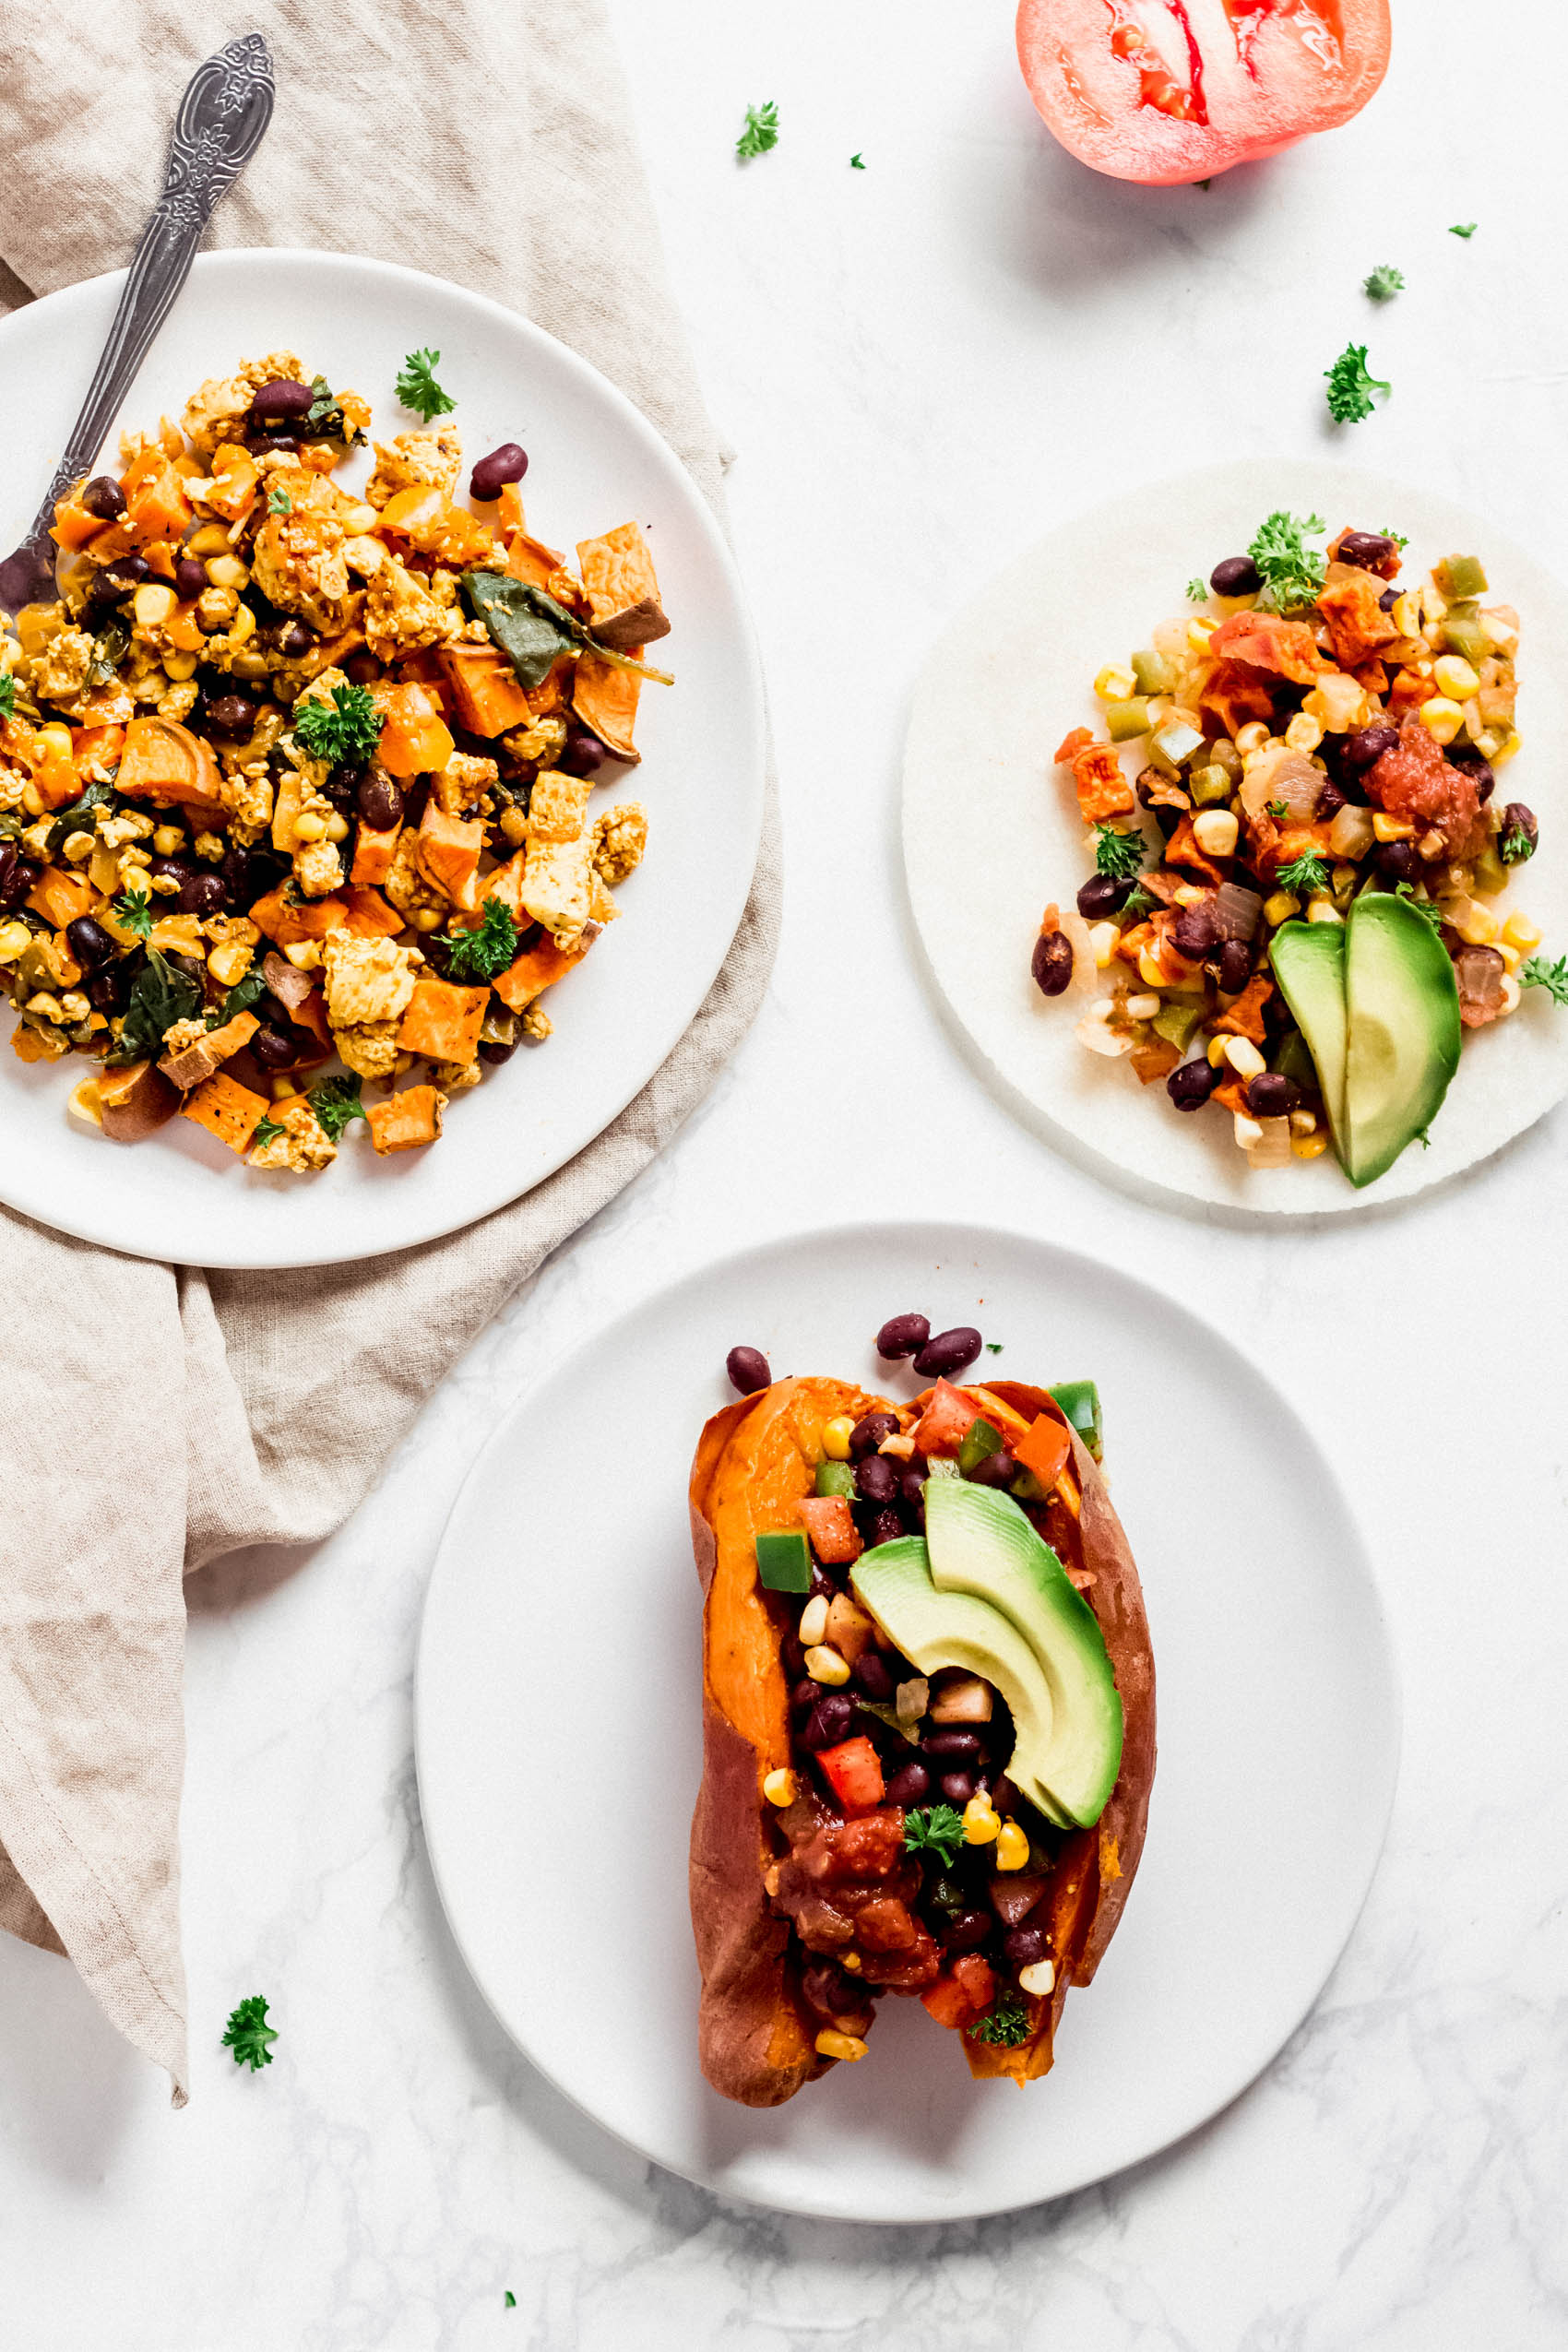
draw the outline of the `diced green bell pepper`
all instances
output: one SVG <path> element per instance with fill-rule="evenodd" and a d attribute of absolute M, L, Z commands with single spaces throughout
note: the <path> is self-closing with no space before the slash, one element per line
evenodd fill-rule
<path fill-rule="evenodd" d="M 759 1581 L 766 1589 L 793 1594 L 809 1593 L 812 1580 L 812 1563 L 809 1545 L 803 1529 L 790 1529 L 760 1533 L 754 1541 Z"/>
<path fill-rule="evenodd" d="M 1032 1471 L 1021 1467 L 1010 1485 L 1009 1492 L 1021 1503 L 1043 1503 L 1049 1500 L 1049 1493 Z"/>
<path fill-rule="evenodd" d="M 1146 696 L 1170 692 L 1172 685 L 1170 671 L 1164 659 L 1152 648 L 1134 652 L 1131 658 L 1131 666 L 1139 689 Z"/>
<path fill-rule="evenodd" d="M 1488 591 L 1489 582 L 1483 566 L 1479 557 L 1451 553 L 1435 570 L 1434 576 L 1443 596 L 1449 602 L 1478 597 Z"/>
<path fill-rule="evenodd" d="M 1508 876 L 1494 843 L 1489 842 L 1474 861 L 1474 886 L 1477 893 L 1484 895 L 1495 894 L 1506 886 Z"/>
<path fill-rule="evenodd" d="M 1189 773 L 1187 789 L 1194 802 L 1198 806 L 1214 805 L 1229 800 L 1233 783 L 1223 766 L 1214 763 L 1196 767 Z"/>
<path fill-rule="evenodd" d="M 1108 704 L 1106 710 L 1106 723 L 1108 734 L 1112 742 L 1128 741 L 1146 733 L 1150 723 L 1147 700 L 1141 697 Z"/>
<path fill-rule="evenodd" d="M 1182 1003 L 1165 1002 L 1150 1025 L 1156 1033 L 1183 1054 L 1204 1016 L 1206 1000 L 1202 995 Z"/>
<path fill-rule="evenodd" d="M 1318 1074 L 1309 1048 L 1301 1031 L 1293 1028 L 1287 1031 L 1270 1058 L 1270 1069 L 1315 1093 L 1321 1088 Z"/>
<path fill-rule="evenodd" d="M 995 1426 L 980 1417 L 971 1423 L 961 1443 L 957 1458 L 960 1476 L 968 1476 L 985 1459 L 1003 1449 L 1003 1438 Z"/>
<path fill-rule="evenodd" d="M 1099 1461 L 1102 1452 L 1103 1422 L 1101 1403 L 1097 1384 L 1092 1379 L 1064 1383 L 1049 1391 L 1095 1460 Z"/>
<path fill-rule="evenodd" d="M 840 1497 L 852 1499 L 857 1492 L 853 1469 L 849 1462 L 827 1459 L 817 1465 L 815 1476 L 815 1494 L 820 1497 Z"/>
<path fill-rule="evenodd" d="M 1204 738 L 1199 731 L 1182 720 L 1170 720 L 1162 725 L 1150 739 L 1149 751 L 1152 762 L 1173 778 L 1179 777 L 1182 766 L 1203 744 Z"/>
<path fill-rule="evenodd" d="M 1446 650 L 1461 657 L 1477 667 L 1491 657 L 1494 649 L 1479 617 L 1451 613 L 1443 624 Z"/>

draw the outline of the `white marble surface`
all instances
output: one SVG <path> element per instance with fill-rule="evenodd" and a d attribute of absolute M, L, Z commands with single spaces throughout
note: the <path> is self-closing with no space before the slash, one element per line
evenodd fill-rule
<path fill-rule="evenodd" d="M 897 750 L 913 670 L 951 607 L 1059 514 L 1191 458 L 1326 448 L 1318 376 L 1352 331 L 1396 384 L 1389 408 L 1349 442 L 1364 462 L 1463 495 L 1550 556 L 1567 532 L 1568 320 L 1558 291 L 1568 208 L 1551 1 L 1396 0 L 1402 42 L 1385 91 L 1358 125 L 1201 193 L 1127 191 L 1069 164 L 1039 133 L 1013 71 L 1007 0 L 793 0 L 788 11 L 720 0 L 614 0 L 675 278 L 716 413 L 735 448 L 734 516 L 770 671 L 786 796 L 790 897 L 777 983 L 751 1040 L 675 1148 L 552 1269 L 435 1399 L 366 1508 L 316 1556 L 242 1562 L 193 1588 L 184 1856 L 196 2093 L 180 2116 L 57 1960 L 0 1942 L 0 2341 L 34 2352 L 330 2352 L 723 2346 L 727 2352 L 1336 2352 L 1338 2346 L 1545 2352 L 1565 2340 L 1567 1824 L 1563 1117 L 1454 1194 L 1334 1233 L 1236 1233 L 1143 1207 L 1098 1186 L 1013 1125 L 957 1059 L 912 969 L 893 854 Z M 1332 1449 L 1379 1559 L 1403 1656 L 1408 1715 L 1404 1777 L 1384 1871 L 1320 2007 L 1262 2083 L 1187 2145 L 1067 2204 L 942 2232 L 840 2229 L 735 2213 L 637 2163 L 564 2107 L 510 2049 L 468 1983 L 442 1924 L 419 1831 L 409 1699 L 420 1598 L 449 1501 L 481 1440 L 520 1384 L 597 1316 L 735 1240 L 846 1215 L 951 1210 L 1068 1238 L 1197 1300 L 1267 1367 Z M 253 1989 L 269 1993 L 284 2037 L 265 2076 L 241 2076 L 217 2044 L 228 2007 Z M 745 101 L 771 97 L 785 124 L 778 152 L 739 173 L 729 154 Z M 1371 314 L 1357 282 L 1385 259 L 1410 281 L 1390 312 Z M 1194 2001 L 1216 1918 L 1194 1922 Z M 1215 1460 L 1170 1464 L 1171 1478 L 1218 1477 Z"/>

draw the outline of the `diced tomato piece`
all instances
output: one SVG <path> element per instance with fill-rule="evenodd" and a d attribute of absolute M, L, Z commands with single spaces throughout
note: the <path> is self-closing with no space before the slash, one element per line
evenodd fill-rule
<path fill-rule="evenodd" d="M 1024 1436 L 1015 1441 L 1013 1450 L 1016 1459 L 1031 1472 L 1042 1487 L 1050 1491 L 1071 1457 L 1071 1435 L 1064 1423 L 1043 1412 L 1032 1423 Z"/>
<path fill-rule="evenodd" d="M 980 1409 L 967 1393 L 939 1377 L 933 1388 L 914 1434 L 916 1449 L 929 1456 L 934 1455 L 956 1455 L 970 1425 L 979 1417 Z"/>
<path fill-rule="evenodd" d="M 991 2005 L 995 1997 L 996 1978 L 989 1963 L 978 1954 L 968 1954 L 956 1961 L 947 1974 L 920 1998 L 937 2024 L 959 2030 L 975 2022 Z"/>
<path fill-rule="evenodd" d="M 801 1503 L 802 1519 L 818 1559 L 827 1564 L 842 1564 L 857 1560 L 864 1547 L 856 1528 L 848 1499 L 842 1496 L 806 1497 Z"/>
<path fill-rule="evenodd" d="M 880 1759 L 869 1738 L 861 1735 L 818 1752 L 818 1760 L 837 1798 L 849 1813 L 868 1813 L 883 1803 L 885 1785 Z"/>
<path fill-rule="evenodd" d="M 1311 627 L 1305 622 L 1292 621 L 1266 612 L 1249 610 L 1230 614 L 1213 634 L 1207 649 L 1215 659 L 1236 661 L 1301 684 L 1311 684 L 1324 667 Z"/>
<path fill-rule="evenodd" d="M 1056 765 L 1070 765 L 1080 751 L 1091 744 L 1094 740 L 1090 730 L 1081 726 L 1071 731 L 1055 751 L 1053 760 Z"/>

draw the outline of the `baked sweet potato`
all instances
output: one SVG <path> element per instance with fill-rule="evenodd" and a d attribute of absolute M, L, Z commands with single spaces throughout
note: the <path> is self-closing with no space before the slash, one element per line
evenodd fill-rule
<path fill-rule="evenodd" d="M 689 1492 L 695 1552 L 704 1592 L 703 1665 L 704 1769 L 691 1832 L 690 1901 L 702 1986 L 697 2036 L 702 2071 L 717 2091 L 750 2107 L 778 2105 L 839 2058 L 861 2054 L 879 1991 L 918 1992 L 937 2019 L 958 2028 L 971 2073 L 1026 2082 L 1047 2071 L 1067 1989 L 1089 1983 L 1119 1920 L 1141 1854 L 1155 1764 L 1155 1674 L 1137 1572 L 1097 1467 L 1048 1392 L 1011 1381 L 957 1389 L 945 1383 L 901 1408 L 835 1379 L 791 1378 L 735 1402 L 707 1423 L 693 1465 Z M 894 1417 L 896 1450 L 923 1427 L 936 1456 L 952 1456 L 978 1417 L 1055 1477 L 1043 1499 L 1022 1506 L 1095 1616 L 1122 1701 L 1123 1751 L 1112 1793 L 1091 1827 L 1058 1829 L 1015 1799 L 1014 1829 L 1028 1822 L 1028 1860 L 1012 1868 L 985 1859 L 992 1848 L 966 1847 L 970 1871 L 984 1871 L 1000 1936 L 1027 1920 L 1055 1968 L 1049 1990 L 1009 1991 L 1010 2038 L 991 2038 L 974 1990 L 986 1961 L 944 1953 L 916 1908 L 931 1895 L 904 1841 L 905 1813 L 890 1795 L 844 1812 L 843 1776 L 829 1769 L 843 1746 L 813 1752 L 799 1739 L 783 1646 L 799 1627 L 806 1593 L 767 1590 L 759 1580 L 757 1537 L 815 1525 L 811 1505 L 827 1424 L 875 1411 Z M 889 1778 L 914 1753 L 887 1717 L 861 1705 L 855 1729 L 877 1738 Z M 892 1653 L 874 1628 L 877 1657 Z"/>

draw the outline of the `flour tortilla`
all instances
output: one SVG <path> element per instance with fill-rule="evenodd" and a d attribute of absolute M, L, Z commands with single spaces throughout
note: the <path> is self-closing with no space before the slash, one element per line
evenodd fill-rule
<path fill-rule="evenodd" d="M 1541 564 L 1475 515 L 1431 493 L 1336 465 L 1269 460 L 1227 465 L 1146 488 L 1063 525 L 1011 566 L 957 620 L 927 660 L 917 691 L 906 752 L 903 804 L 905 863 L 914 915 L 933 979 L 980 1066 L 1011 1107 L 1060 1148 L 1139 1193 L 1264 1216 L 1341 1214 L 1409 1198 L 1487 1158 L 1568 1094 L 1568 1012 L 1531 989 L 1515 1015 L 1466 1039 L 1459 1069 L 1424 1150 L 1414 1144 L 1376 1183 L 1356 1193 L 1331 1153 L 1271 1172 L 1251 1170 L 1223 1112 L 1175 1113 L 1161 1084 L 1143 1088 L 1125 1063 L 1090 1054 L 1073 1031 L 1102 984 L 1084 953 L 1069 993 L 1046 1001 L 1030 980 L 1029 955 L 1045 904 L 1058 902 L 1081 947 L 1075 893 L 1092 869 L 1071 782 L 1051 755 L 1072 727 L 1098 724 L 1091 683 L 1099 669 L 1149 643 L 1154 625 L 1185 610 L 1185 583 L 1246 546 L 1264 516 L 1281 505 L 1339 528 L 1395 529 L 1409 539 L 1405 577 L 1417 578 L 1450 552 L 1479 554 L 1491 581 L 1487 598 L 1520 611 L 1520 752 L 1498 771 L 1499 797 L 1528 802 L 1540 821 L 1540 849 L 1515 874 L 1503 909 L 1517 904 L 1543 932 L 1543 954 L 1568 952 L 1568 803 L 1549 779 L 1562 772 L 1568 738 L 1568 594 Z"/>

